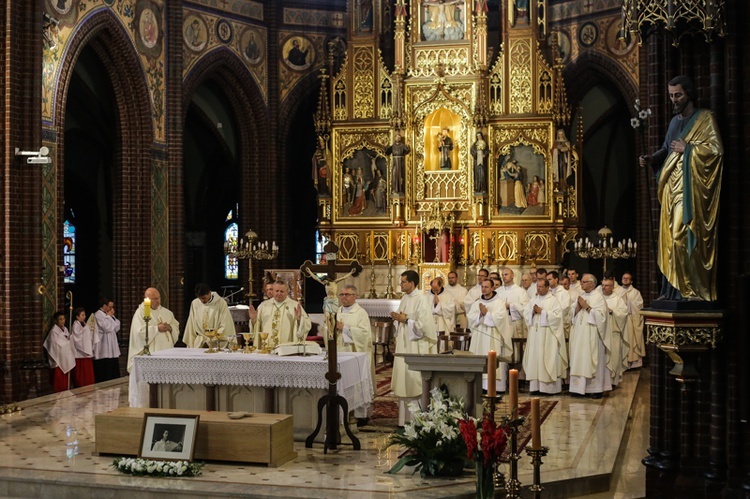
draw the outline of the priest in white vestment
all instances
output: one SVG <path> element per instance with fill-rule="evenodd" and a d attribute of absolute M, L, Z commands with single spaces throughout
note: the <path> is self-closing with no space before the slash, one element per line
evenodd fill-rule
<path fill-rule="evenodd" d="M 611 353 L 608 360 L 608 368 L 611 373 L 613 386 L 620 385 L 623 373 L 627 368 L 627 357 L 629 346 L 626 340 L 623 336 L 625 325 L 627 318 L 627 307 L 624 301 L 614 289 L 615 280 L 611 279 L 603 279 L 601 289 L 608 307 L 607 324 L 609 331 L 610 345 Z"/>
<path fill-rule="evenodd" d="M 374 336 L 372 331 L 371 322 L 368 314 L 356 301 L 358 294 L 357 288 L 353 285 L 345 285 L 338 294 L 340 308 L 336 316 L 337 342 L 338 352 L 360 352 L 367 353 L 366 359 L 369 363 L 372 383 L 373 397 L 376 389 L 376 383 L 373 353 L 373 346 Z M 358 426 L 366 423 L 366 419 L 372 415 L 372 405 L 355 409 L 354 414 L 358 419 Z"/>
<path fill-rule="evenodd" d="M 463 286 L 458 283 L 458 275 L 454 270 L 448 273 L 448 285 L 444 288 L 454 297 L 456 310 L 455 313 L 457 326 L 460 326 L 462 330 L 467 330 L 467 325 L 466 310 L 464 305 L 464 301 L 469 291 Z"/>
<path fill-rule="evenodd" d="M 467 318 L 472 335 L 469 350 L 476 355 L 487 355 L 490 350 L 497 352 L 497 356 L 500 361 L 496 383 L 496 387 L 487 387 L 487 375 L 483 374 L 483 388 L 490 392 L 494 390 L 504 392 L 507 386 L 507 364 L 511 359 L 513 348 L 512 340 L 513 334 L 505 301 L 497 292 L 492 290 L 492 283 L 489 279 L 482 283 L 483 295 L 472 306 L 468 313 Z"/>
<path fill-rule="evenodd" d="M 235 336 L 235 328 L 232 316 L 226 301 L 215 292 L 211 291 L 209 285 L 201 283 L 196 286 L 195 291 L 196 298 L 192 301 L 189 316 L 185 328 L 183 342 L 190 348 L 200 348 L 206 343 L 207 339 L 203 333 L 208 329 L 216 330 L 218 336 L 229 338 Z"/>
<path fill-rule="evenodd" d="M 395 324 L 396 345 L 395 352 L 405 354 L 437 354 L 437 335 L 434 321 L 432 315 L 432 303 L 429 296 L 418 289 L 419 281 L 419 276 L 414 270 L 407 270 L 400 275 L 400 287 L 403 295 L 397 311 L 390 314 Z M 399 400 L 399 426 L 403 426 L 411 416 L 407 414 L 407 404 L 422 395 L 422 378 L 420 372 L 409 370 L 404 359 L 396 356 L 393 364 L 391 388 Z"/>
<path fill-rule="evenodd" d="M 578 280 L 578 272 L 574 269 L 568 269 L 569 286 L 568 290 L 571 297 L 571 302 L 575 302 L 579 296 L 583 293 L 581 281 Z"/>
<path fill-rule="evenodd" d="M 562 390 L 562 380 L 565 376 L 568 366 L 568 358 L 563 325 L 563 310 L 558 300 L 550 291 L 549 282 L 543 278 L 537 278 L 537 293 L 527 306 L 525 312 L 525 320 L 528 327 L 528 333 L 527 344 L 523 359 L 523 367 L 526 374 L 526 379 L 530 381 L 529 389 L 532 395 L 536 392 L 547 394 L 559 394 Z"/>
<path fill-rule="evenodd" d="M 288 296 L 289 288 L 285 281 L 277 281 L 274 285 L 274 299 L 265 301 L 257 310 L 251 308 L 249 312 L 250 318 L 253 323 L 254 338 L 253 345 L 259 349 L 261 345 L 260 332 L 269 333 L 266 342 L 266 346 L 272 349 L 280 344 L 304 341 L 312 326 L 311 320 L 300 304 Z"/>
<path fill-rule="evenodd" d="M 624 291 L 623 298 L 628 309 L 628 314 L 624 336 L 629 346 L 628 355 L 628 369 L 639 368 L 643 365 L 643 358 L 646 354 L 643 331 L 644 327 L 643 317 L 640 313 L 643 307 L 643 299 L 640 292 L 633 285 L 633 279 L 631 273 L 624 273 L 622 277 L 622 288 Z"/>
<path fill-rule="evenodd" d="M 547 276 L 547 280 L 550 286 L 550 293 L 557 298 L 563 311 L 563 325 L 566 339 L 569 338 L 571 324 L 570 315 L 570 308 L 571 300 L 570 295 L 566 289 L 560 284 L 560 274 L 556 271 L 550 271 Z"/>
<path fill-rule="evenodd" d="M 455 332 L 455 328 L 456 324 L 455 319 L 456 304 L 453 295 L 446 291 L 444 287 L 442 278 L 438 277 L 431 281 L 430 286 L 430 291 L 427 293 L 432 303 L 432 312 L 438 338 L 442 334 L 446 335 Z"/>
<path fill-rule="evenodd" d="M 478 271 L 477 276 L 477 283 L 475 286 L 468 290 L 467 294 L 464 299 L 464 310 L 468 313 L 473 303 L 477 301 L 482 294 L 482 289 L 481 285 L 483 281 L 489 279 L 489 271 L 483 268 Z"/>
<path fill-rule="evenodd" d="M 150 287 L 144 291 L 144 298 L 150 299 L 151 317 L 149 322 L 148 341 L 149 350 L 152 354 L 157 351 L 173 348 L 175 343 L 179 337 L 179 324 L 171 311 L 161 305 L 160 293 L 156 288 Z M 133 364 L 133 358 L 144 350 L 146 339 L 146 322 L 144 318 L 144 306 L 142 302 L 135 312 L 131 322 L 127 370 L 130 374 Z"/>
<path fill-rule="evenodd" d="M 602 398 L 603 392 L 612 390 L 611 375 L 607 367 L 607 357 L 609 353 L 609 340 L 606 327 L 607 305 L 601 292 L 597 287 L 597 280 L 592 274 L 584 274 L 581 283 L 582 294 L 571 305 L 571 314 L 572 326 L 570 336 L 570 385 L 569 390 L 571 394 L 588 395 L 594 398 Z"/>

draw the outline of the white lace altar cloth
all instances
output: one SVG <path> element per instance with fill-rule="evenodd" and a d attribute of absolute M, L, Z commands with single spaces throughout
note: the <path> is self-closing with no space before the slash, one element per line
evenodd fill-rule
<path fill-rule="evenodd" d="M 131 407 L 148 407 L 149 383 L 164 384 L 192 384 L 303 388 L 328 390 L 329 383 L 325 376 L 328 371 L 328 360 L 322 355 L 305 357 L 297 356 L 280 357 L 268 354 L 216 353 L 207 355 L 204 349 L 175 348 L 156 352 L 149 356 L 135 356 L 129 380 L 129 401 Z M 350 410 L 371 405 L 374 396 L 370 369 L 371 355 L 367 353 L 351 352 L 338 352 L 338 367 L 341 377 L 337 385 L 337 393 L 346 399 Z"/>
<path fill-rule="evenodd" d="M 370 318 L 379 318 L 386 317 L 390 318 L 390 313 L 397 311 L 400 301 L 396 299 L 358 299 L 357 302 L 362 308 L 366 310 Z"/>

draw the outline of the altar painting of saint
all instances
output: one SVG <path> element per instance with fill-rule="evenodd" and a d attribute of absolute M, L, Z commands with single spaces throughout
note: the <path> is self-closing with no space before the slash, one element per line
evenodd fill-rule
<path fill-rule="evenodd" d="M 452 41 L 463 40 L 465 36 L 465 5 L 464 0 L 426 0 L 422 3 L 421 20 L 421 39 L 424 41 Z"/>
<path fill-rule="evenodd" d="M 342 189 L 339 216 L 350 218 L 361 217 L 372 218 L 389 217 L 388 202 L 387 161 L 383 153 L 369 148 L 355 150 L 352 155 L 344 160 L 341 171 Z"/>
<path fill-rule="evenodd" d="M 548 214 L 546 169 L 544 157 L 540 154 L 535 153 L 531 146 L 522 145 L 509 148 L 509 152 L 501 153 L 497 159 L 497 178 L 496 205 L 497 213 L 501 215 L 518 216 L 536 216 Z"/>

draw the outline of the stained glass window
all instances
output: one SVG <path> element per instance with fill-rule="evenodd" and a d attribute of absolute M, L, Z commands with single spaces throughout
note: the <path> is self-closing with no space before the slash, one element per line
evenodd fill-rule
<path fill-rule="evenodd" d="M 231 257 L 225 254 L 225 279 L 235 280 L 239 278 L 239 274 L 238 259 L 235 257 Z M 224 247 L 228 247 L 233 245 L 232 243 L 238 241 L 238 223 L 230 223 L 227 227 L 224 233 Z M 231 221 L 231 216 L 232 212 L 231 211 L 227 219 Z"/>
<path fill-rule="evenodd" d="M 63 232 L 63 254 L 64 276 L 64 284 L 74 284 L 76 277 L 76 264 L 75 260 L 76 242 L 76 226 L 67 219 L 64 221 Z"/>

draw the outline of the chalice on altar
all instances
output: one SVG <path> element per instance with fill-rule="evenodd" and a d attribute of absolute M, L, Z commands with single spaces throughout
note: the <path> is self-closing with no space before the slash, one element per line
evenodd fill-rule
<path fill-rule="evenodd" d="M 248 332 L 244 332 L 242 333 L 241 333 L 245 343 L 243 353 L 251 353 L 254 348 L 250 346 L 250 342 L 252 335 L 252 334 Z"/>
<path fill-rule="evenodd" d="M 239 350 L 239 346 L 236 335 L 232 336 L 228 343 L 228 347 L 229 351 L 233 353 L 238 351 Z"/>
<path fill-rule="evenodd" d="M 214 348 L 214 340 L 217 334 L 216 330 L 212 328 L 206 328 L 204 333 L 208 340 L 207 342 L 209 347 L 210 348 L 204 352 L 207 353 L 215 353 L 219 350 Z"/>
<path fill-rule="evenodd" d="M 267 340 L 269 333 L 265 332 L 261 332 L 260 334 L 261 344 L 259 348 L 260 348 L 260 353 L 265 353 L 265 354 L 269 353 L 269 351 L 267 347 Z"/>

